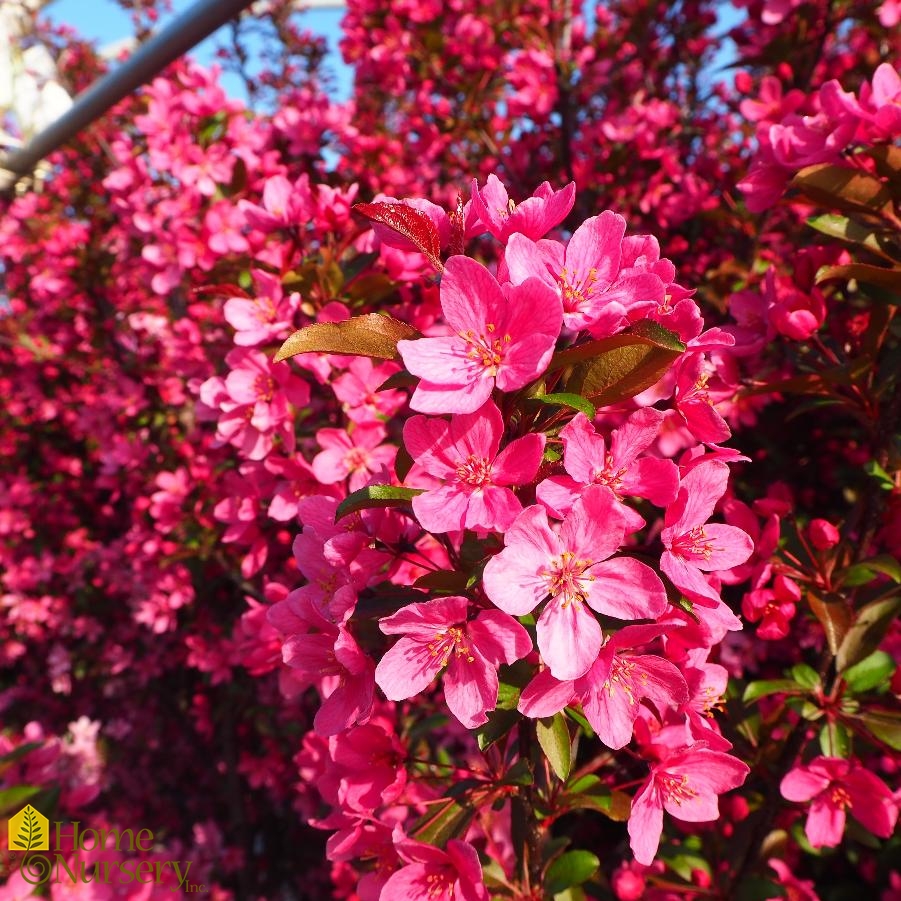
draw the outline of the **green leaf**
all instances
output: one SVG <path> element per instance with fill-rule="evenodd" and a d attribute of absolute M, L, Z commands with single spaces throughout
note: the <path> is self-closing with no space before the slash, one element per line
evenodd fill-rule
<path fill-rule="evenodd" d="M 749 683 L 743 694 L 742 699 L 744 703 L 748 704 L 760 698 L 779 693 L 798 694 L 802 688 L 792 679 L 777 679 L 775 680 L 761 680 Z"/>
<path fill-rule="evenodd" d="M 889 554 L 882 554 L 848 567 L 844 581 L 846 585 L 853 587 L 868 583 L 876 578 L 877 574 L 885 575 L 897 583 L 901 583 L 901 563 Z"/>
<path fill-rule="evenodd" d="M 413 824 L 410 834 L 416 840 L 443 848 L 449 839 L 462 835 L 468 827 L 476 812 L 472 805 L 467 801 L 453 798 L 448 798 L 441 802 L 431 805 L 428 811 Z"/>
<path fill-rule="evenodd" d="M 901 751 L 901 718 L 888 713 L 866 713 L 857 718 L 871 734 L 895 750 Z"/>
<path fill-rule="evenodd" d="M 41 792 L 40 786 L 20 785 L 0 790 L 0 818 L 6 818 L 11 814 L 16 813 L 24 804 L 32 799 Z"/>
<path fill-rule="evenodd" d="M 487 714 L 488 720 L 475 730 L 476 740 L 480 751 L 484 751 L 509 733 L 520 721 L 521 716 L 516 709 L 497 709 Z"/>
<path fill-rule="evenodd" d="M 668 370 L 686 348 L 675 334 L 650 321 L 635 324 L 631 331 L 562 352 L 558 355 L 557 364 L 562 359 L 566 366 L 574 353 L 581 355 L 591 348 L 593 352 L 591 357 L 576 366 L 566 385 L 566 390 L 584 397 L 599 407 L 616 403 L 633 397 L 655 384 Z"/>
<path fill-rule="evenodd" d="M 545 874 L 545 891 L 552 894 L 556 894 L 574 886 L 580 885 L 593 877 L 598 870 L 600 865 L 599 858 L 591 852 L 582 850 L 574 850 L 566 852 L 554 860 L 549 866 Z"/>
<path fill-rule="evenodd" d="M 589 790 L 569 791 L 566 797 L 566 804 L 568 809 L 588 809 L 593 810 L 616 822 L 626 822 L 631 814 L 631 797 L 625 792 L 610 789 L 602 785 L 596 785 Z"/>
<path fill-rule="evenodd" d="M 895 670 L 895 663 L 892 657 L 883 651 L 876 651 L 845 670 L 841 675 L 853 693 L 861 693 L 872 689 L 889 680 Z"/>
<path fill-rule="evenodd" d="M 893 259 L 887 249 L 891 246 L 887 241 L 885 236 L 888 232 L 876 230 L 855 220 L 846 217 L 833 214 L 824 214 L 808 219 L 807 224 L 816 230 L 829 236 L 854 245 L 861 246 L 887 259 Z"/>
<path fill-rule="evenodd" d="M 526 759 L 521 758 L 506 772 L 500 784 L 518 785 L 525 786 L 533 784 L 534 781 L 533 776 L 529 768 L 529 763 Z"/>
<path fill-rule="evenodd" d="M 560 712 L 551 717 L 542 718 L 536 721 L 536 732 L 539 744 L 558 778 L 564 781 L 568 778 L 571 766 L 571 741 L 565 716 Z"/>
<path fill-rule="evenodd" d="M 557 393 L 547 394 L 530 398 L 531 401 L 552 405 L 563 406 L 568 407 L 583 413 L 590 419 L 594 418 L 596 414 L 595 406 L 585 398 L 577 394 L 562 392 L 564 393 Z"/>
<path fill-rule="evenodd" d="M 892 621 L 901 611 L 901 597 L 896 595 L 871 602 L 860 609 L 855 620 L 848 630 L 836 654 L 836 668 L 840 674 L 866 657 L 876 649 L 887 631 Z"/>
<path fill-rule="evenodd" d="M 795 682 L 804 689 L 809 690 L 813 690 L 821 686 L 821 680 L 819 675 L 813 668 L 806 664 L 800 663 L 792 667 L 791 671 L 791 675 Z"/>
<path fill-rule="evenodd" d="M 820 729 L 819 738 L 820 748 L 824 756 L 847 758 L 850 752 L 850 736 L 847 729 L 839 722 L 829 722 Z"/>
<path fill-rule="evenodd" d="M 367 509 L 409 505 L 412 498 L 424 492 L 424 489 L 414 489 L 388 485 L 369 485 L 352 493 L 339 504 L 335 517 L 336 522 L 347 515 Z"/>
<path fill-rule="evenodd" d="M 404 339 L 408 340 L 423 337 L 416 329 L 387 315 L 372 313 L 333 323 L 316 323 L 294 332 L 283 344 L 274 359 L 276 363 L 298 354 L 309 352 L 332 353 L 369 357 L 387 360 L 398 360 L 397 341 Z"/>

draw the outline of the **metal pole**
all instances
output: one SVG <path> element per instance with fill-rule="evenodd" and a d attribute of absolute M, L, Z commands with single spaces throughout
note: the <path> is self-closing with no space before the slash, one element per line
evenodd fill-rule
<path fill-rule="evenodd" d="M 67 142 L 81 130 L 100 117 L 117 102 L 150 80 L 170 63 L 185 53 L 251 4 L 253 0 L 197 0 L 199 1 L 144 44 L 124 63 L 100 79 L 79 95 L 70 109 L 22 148 L 0 158 L 0 192 L 6 192 L 23 176 L 29 174 L 42 159 Z"/>

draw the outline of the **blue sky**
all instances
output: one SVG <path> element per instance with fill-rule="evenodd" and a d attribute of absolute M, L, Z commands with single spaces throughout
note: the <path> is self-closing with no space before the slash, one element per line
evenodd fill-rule
<path fill-rule="evenodd" d="M 101 47 L 131 36 L 133 31 L 129 15 L 112 0 L 52 0 L 45 9 L 45 15 L 54 22 L 71 26 L 82 36 L 95 41 Z M 350 95 L 352 73 L 343 63 L 337 48 L 343 9 L 321 8 L 304 12 L 302 20 L 304 27 L 327 40 L 330 52 L 328 63 L 334 77 L 336 99 L 344 99 Z M 204 64 L 212 64 L 218 39 L 215 34 L 194 49 L 193 55 Z M 196 0 L 172 0 L 173 12 L 161 18 L 161 26 L 168 24 L 173 18 L 193 5 Z M 239 78 L 225 75 L 222 82 L 229 93 L 243 99 L 245 95 Z"/>

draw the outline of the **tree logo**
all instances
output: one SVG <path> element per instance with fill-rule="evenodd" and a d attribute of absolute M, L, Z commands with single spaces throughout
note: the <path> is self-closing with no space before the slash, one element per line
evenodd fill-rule
<path fill-rule="evenodd" d="M 8 821 L 8 837 L 7 848 L 12 851 L 30 851 L 49 850 L 49 824 L 47 818 L 30 805 L 27 805 Z"/>

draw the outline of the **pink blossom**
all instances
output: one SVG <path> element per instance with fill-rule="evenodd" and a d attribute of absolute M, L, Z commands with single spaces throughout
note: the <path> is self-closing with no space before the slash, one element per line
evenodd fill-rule
<path fill-rule="evenodd" d="M 511 391 L 522 387 L 542 373 L 549 363 L 562 323 L 562 307 L 559 299 L 551 289 L 537 279 L 528 279 L 520 286 L 500 285 L 484 266 L 466 257 L 453 256 L 447 262 L 441 285 L 441 304 L 445 319 L 456 332 L 453 336 L 399 341 L 397 345 L 408 371 L 422 378 L 409 403 L 413 409 L 425 413 L 467 413 L 475 411 L 488 400 L 495 386 L 502 391 Z"/>
<path fill-rule="evenodd" d="M 349 419 L 355 423 L 362 424 L 392 417 L 405 403 L 406 397 L 403 392 L 395 390 L 378 390 L 383 383 L 393 374 L 400 371 L 400 367 L 392 363 L 374 364 L 371 359 L 363 357 L 355 357 L 346 371 L 331 383 L 336 397 L 342 402 Z"/>
<path fill-rule="evenodd" d="M 663 301 L 665 290 L 663 281 L 654 273 L 645 269 L 622 268 L 622 246 L 626 225 L 624 217 L 605 210 L 601 215 L 587 219 L 576 230 L 565 249 L 559 242 L 547 240 L 536 242 L 521 234 L 510 235 L 504 259 L 512 282 L 517 284 L 529 277 L 537 277 L 556 290 L 562 297 L 564 325 L 574 330 L 587 328 L 594 337 L 610 336 L 626 325 L 628 309 L 640 302 L 655 305 Z"/>
<path fill-rule="evenodd" d="M 822 551 L 828 550 L 835 546 L 840 541 L 840 534 L 837 528 L 827 520 L 820 518 L 816 518 L 810 521 L 808 529 L 808 535 L 811 542 L 816 549 Z"/>
<path fill-rule="evenodd" d="M 655 625 L 626 627 L 607 639 L 596 660 L 585 675 L 573 681 L 558 681 L 546 670 L 538 674 L 523 691 L 519 704 L 519 711 L 532 718 L 550 716 L 577 700 L 581 703 L 585 716 L 603 743 L 614 750 L 623 747 L 632 739 L 633 724 L 641 709 L 641 701 L 649 700 L 660 713 L 686 702 L 688 695 L 685 680 L 674 665 L 658 655 L 622 653 L 627 649 L 650 642 L 665 632 L 667 627 Z"/>
<path fill-rule="evenodd" d="M 645 497 L 658 506 L 665 506 L 675 500 L 679 479 L 678 471 L 672 460 L 640 455 L 654 443 L 665 418 L 665 413 L 651 408 L 635 411 L 611 436 L 608 449 L 604 438 L 599 435 L 583 413 L 579 413 L 560 432 L 564 450 L 564 466 L 569 476 L 553 476 L 538 485 L 538 499 L 556 513 L 563 514 L 568 510 L 585 485 L 597 484 L 609 487 L 617 498 L 632 496 Z M 640 516 L 624 506 L 623 510 L 630 519 L 630 527 L 640 528 L 643 522 Z"/>
<path fill-rule="evenodd" d="M 284 296 L 280 280 L 262 271 L 253 271 L 256 297 L 232 297 L 227 300 L 223 310 L 225 318 L 236 331 L 234 342 L 239 346 L 255 346 L 286 337 L 292 326 L 292 321 L 300 303 L 300 295 L 296 293 Z"/>
<path fill-rule="evenodd" d="M 892 835 L 898 818 L 898 803 L 885 783 L 857 761 L 828 757 L 817 757 L 808 764 L 796 767 L 785 776 L 780 785 L 780 791 L 788 801 L 811 802 L 805 828 L 807 837 L 813 847 L 833 847 L 840 844 L 845 827 L 847 809 L 868 830 L 879 837 L 888 838 Z"/>
<path fill-rule="evenodd" d="M 452 415 L 450 421 L 415 415 L 404 424 L 404 444 L 415 461 L 429 474 L 441 480 L 443 484 L 414 498 L 412 504 L 418 520 L 429 532 L 438 533 L 464 529 L 505 530 L 523 508 L 510 487 L 527 483 L 535 477 L 542 458 L 545 438 L 543 434 L 530 434 L 510 442 L 499 455 L 498 451 L 504 428 L 502 416 L 495 404 L 489 401 L 474 413 Z"/>
<path fill-rule="evenodd" d="M 538 646 L 554 678 L 571 681 L 585 674 L 596 660 L 602 644 L 602 631 L 597 619 L 585 605 L 600 613 L 624 619 L 657 618 L 667 607 L 665 588 L 651 568 L 630 557 L 608 558 L 617 551 L 623 541 L 625 526 L 618 502 L 607 487 L 592 486 L 578 499 L 556 534 L 550 527 L 545 509 L 536 505 L 523 510 L 505 534 L 505 549 L 489 561 L 484 572 L 485 590 L 494 605 L 515 616 L 527 615 L 540 603 L 549 597 L 537 624 Z"/>
<path fill-rule="evenodd" d="M 718 795 L 741 785 L 750 771 L 747 765 L 724 753 L 700 747 L 676 750 L 651 766 L 651 773 L 634 798 L 628 823 L 630 845 L 636 860 L 645 865 L 651 864 L 656 854 L 662 829 L 664 809 L 678 819 L 690 822 L 709 822 L 719 818 Z"/>
<path fill-rule="evenodd" d="M 502 663 L 510 664 L 528 654 L 533 647 L 525 629 L 510 616 L 495 610 L 484 610 L 467 622 L 470 603 L 465 597 L 453 596 L 409 605 L 379 622 L 382 632 L 404 636 L 383 656 L 376 669 L 376 682 L 390 700 L 402 700 L 412 697 L 425 689 L 443 667 L 447 667 L 444 679 L 445 698 L 450 711 L 467 728 L 475 728 L 487 721 L 487 711 L 495 709 L 498 693 L 497 667 Z"/>
<path fill-rule="evenodd" d="M 728 467 L 722 462 L 711 460 L 696 464 L 682 480 L 676 500 L 667 509 L 661 538 L 665 547 L 661 560 L 661 569 L 689 599 L 708 606 L 716 606 L 720 604 L 719 593 L 704 579 L 703 572 L 729 569 L 746 561 L 753 551 L 753 543 L 747 534 L 735 526 L 707 523 L 717 502 L 725 492 L 729 476 Z"/>
<path fill-rule="evenodd" d="M 449 840 L 445 851 L 430 845 L 406 839 L 396 841 L 397 852 L 406 864 L 389 878 L 382 889 L 380 897 L 409 901 L 424 899 L 431 901 L 488 901 L 488 893 L 484 885 L 481 865 L 476 850 L 468 843 L 455 839 Z"/>
<path fill-rule="evenodd" d="M 576 187 L 574 181 L 558 191 L 553 190 L 548 182 L 541 183 L 533 195 L 517 205 L 509 197 L 506 189 L 496 175 L 492 174 L 487 177 L 486 185 L 480 189 L 476 180 L 472 181 L 472 206 L 485 228 L 498 240 L 505 244 L 512 233 L 520 233 L 533 240 L 539 239 L 565 219 L 574 204 Z"/>
<path fill-rule="evenodd" d="M 312 461 L 312 469 L 317 479 L 324 485 L 332 485 L 349 477 L 350 490 L 355 491 L 365 486 L 373 474 L 378 473 L 393 463 L 397 450 L 393 445 L 381 444 L 386 436 L 386 429 L 379 422 L 354 426 L 350 434 L 343 429 L 323 428 L 317 431 L 317 441 L 323 449 Z"/>

